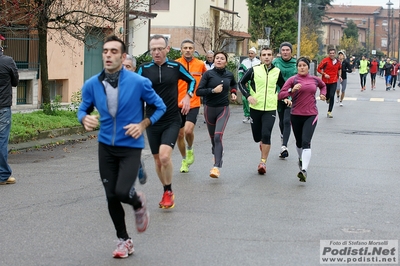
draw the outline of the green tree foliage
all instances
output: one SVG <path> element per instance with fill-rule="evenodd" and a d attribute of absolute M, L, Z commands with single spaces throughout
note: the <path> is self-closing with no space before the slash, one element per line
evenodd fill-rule
<path fill-rule="evenodd" d="M 358 32 L 357 25 L 353 22 L 355 21 L 350 20 L 345 24 L 347 24 L 347 28 L 345 28 L 343 32 L 346 37 L 356 39 L 354 40 L 358 40 Z"/>
<path fill-rule="evenodd" d="M 330 6 L 330 0 L 318 0 L 310 1 L 312 0 L 308 1 L 303 1 L 302 4 L 302 28 L 305 27 L 312 31 L 313 32 L 317 32 L 322 23 L 322 19 L 325 15 L 325 8 L 326 6 Z"/>
<path fill-rule="evenodd" d="M 360 47 L 360 45 L 355 37 L 348 37 L 345 35 L 343 35 L 343 36 L 340 43 L 340 50 L 345 50 L 347 55 L 352 55 L 356 54 Z"/>
<path fill-rule="evenodd" d="M 301 32 L 301 38 L 300 55 L 308 58 L 312 60 L 315 59 L 318 53 L 319 48 L 318 41 L 318 35 L 313 29 L 305 28 L 307 27 L 302 27 Z M 293 51 L 297 51 L 297 45 L 296 43 L 293 47 Z"/>
<path fill-rule="evenodd" d="M 252 41 L 265 38 L 264 27 L 271 27 L 270 42 L 273 48 L 278 48 L 281 42 L 286 41 L 290 42 L 293 44 L 297 43 L 298 11 L 298 0 L 246 0 L 248 5 L 251 24 L 249 28 L 249 32 L 252 36 Z M 302 22 L 307 28 L 312 29 L 313 32 L 317 32 L 318 27 L 321 25 L 322 18 L 325 14 L 325 6 L 330 4 L 331 0 L 310 0 L 310 2 L 302 2 L 302 15 L 304 15 Z"/>
<path fill-rule="evenodd" d="M 263 0 L 247 0 L 251 24 L 249 28 L 249 32 L 252 36 L 252 41 L 265 38 L 264 27 L 271 27 L 270 40 L 271 47 L 278 48 L 281 42 L 287 41 L 295 44 L 297 36 L 293 33 L 297 33 L 297 23 L 296 19 L 298 2 L 294 0 L 273 0 L 269 1 Z"/>

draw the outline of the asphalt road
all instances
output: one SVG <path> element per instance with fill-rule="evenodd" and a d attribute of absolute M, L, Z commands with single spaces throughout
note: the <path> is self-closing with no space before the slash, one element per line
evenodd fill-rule
<path fill-rule="evenodd" d="M 358 74 L 350 74 L 344 107 L 334 106 L 333 119 L 326 118 L 327 103 L 319 101 L 319 120 L 312 142 L 312 156 L 306 183 L 299 183 L 297 176 L 297 159 L 293 135 L 289 142 L 289 159 L 279 160 L 280 142 L 277 123 L 274 128 L 271 153 L 267 163 L 267 173 L 264 177 L 256 174 L 260 155 L 258 145 L 253 142 L 249 124 L 243 124 L 241 106 L 232 106 L 231 115 L 224 137 L 224 163 L 219 180 L 208 177 L 212 165 L 211 144 L 201 114 L 195 130 L 195 162 L 186 174 L 179 173 L 181 159 L 177 149 L 173 152 L 174 172 L 173 189 L 176 196 L 176 207 L 171 210 L 158 209 L 158 203 L 162 195 L 162 187 L 155 173 L 153 161 L 148 149 L 143 151 L 149 178 L 147 185 L 137 187 L 146 194 L 151 215 L 150 226 L 144 234 L 137 234 L 134 225 L 134 217 L 130 208 L 126 206 L 126 218 L 129 231 L 134 241 L 136 253 L 124 261 L 112 258 L 116 237 L 107 209 L 104 192 L 99 179 L 97 159 L 97 139 L 89 139 L 81 142 L 53 147 L 23 149 L 10 155 L 9 160 L 17 180 L 16 185 L 0 186 L 0 245 L 2 249 L 0 265 L 183 265 L 319 265 L 320 240 L 398 240 L 400 235 L 399 219 L 400 207 L 400 156 L 400 89 L 386 92 L 383 79 L 377 78 L 378 89 L 371 91 L 368 80 L 367 90 L 361 93 L 358 83 Z"/>

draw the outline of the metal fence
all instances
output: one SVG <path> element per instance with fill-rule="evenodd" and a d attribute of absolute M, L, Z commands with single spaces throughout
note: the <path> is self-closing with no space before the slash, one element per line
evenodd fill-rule
<path fill-rule="evenodd" d="M 39 70 L 39 42 L 38 35 L 27 30 L 23 29 L 22 30 L 16 29 L 1 29 L 0 32 L 6 39 L 2 43 L 4 50 L 4 54 L 13 57 L 13 58 L 17 65 L 18 69 Z"/>
<path fill-rule="evenodd" d="M 20 80 L 18 85 L 17 88 L 17 105 L 22 104 L 26 104 L 27 102 L 27 80 Z"/>

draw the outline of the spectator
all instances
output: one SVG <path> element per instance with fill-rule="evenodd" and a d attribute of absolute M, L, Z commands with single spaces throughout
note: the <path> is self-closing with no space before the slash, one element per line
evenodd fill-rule
<path fill-rule="evenodd" d="M 16 87 L 19 81 L 19 77 L 18 70 L 14 61 L 12 58 L 3 54 L 3 47 L 0 46 L 0 143 L 1 147 L 0 160 L 0 185 L 14 184 L 16 182 L 15 178 L 11 176 L 12 170 L 8 163 L 8 144 L 11 125 L 12 116 L 11 112 L 12 98 L 12 87 Z M 4 40 L 4 37 L 0 35 L 1 39 Z"/>

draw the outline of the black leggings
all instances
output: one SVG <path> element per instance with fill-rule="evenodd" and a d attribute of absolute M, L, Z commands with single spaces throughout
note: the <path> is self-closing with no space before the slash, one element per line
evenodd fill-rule
<path fill-rule="evenodd" d="M 329 100 L 328 112 L 331 112 L 333 110 L 334 102 L 334 98 L 337 85 L 337 83 L 333 83 L 329 84 L 326 84 L 327 92 L 326 96 L 328 97 L 325 99 Z"/>
<path fill-rule="evenodd" d="M 282 146 L 287 146 L 287 145 L 291 131 L 290 116 L 291 108 L 286 105 L 283 101 L 278 101 L 278 110 L 279 122 L 279 126 L 282 137 Z"/>
<path fill-rule="evenodd" d="M 295 137 L 296 141 L 296 147 L 299 148 L 306 149 L 310 149 L 311 145 L 311 140 L 317 124 L 317 119 L 318 119 L 316 115 L 311 116 L 307 116 L 291 115 L 291 122 L 293 130 L 293 133 Z"/>
<path fill-rule="evenodd" d="M 371 83 L 374 83 L 372 82 L 376 80 L 376 73 L 370 73 L 371 81 Z"/>
<path fill-rule="evenodd" d="M 252 129 L 253 138 L 255 142 L 260 142 L 261 140 L 263 144 L 271 145 L 271 133 L 275 122 L 276 116 L 276 112 L 275 110 L 271 111 L 263 111 L 257 110 L 250 108 L 250 113 L 252 121 L 251 127 Z"/>
<path fill-rule="evenodd" d="M 363 73 L 365 74 L 359 74 L 360 76 L 360 80 L 361 88 L 364 88 L 366 85 L 366 81 L 367 73 Z"/>
<path fill-rule="evenodd" d="M 214 167 L 222 167 L 223 145 L 222 140 L 224 131 L 230 116 L 230 111 L 229 106 L 211 107 L 206 105 L 204 108 L 204 114 L 207 125 L 208 132 L 211 140 L 212 148 L 212 153 L 214 156 L 215 161 L 214 163 Z"/>
<path fill-rule="evenodd" d="M 392 75 L 391 84 L 394 89 L 396 87 L 397 75 Z"/>
<path fill-rule="evenodd" d="M 115 227 L 117 236 L 119 238 L 128 239 L 129 237 L 126 229 L 125 218 L 125 213 L 121 202 L 131 205 L 136 209 L 141 208 L 141 203 L 136 193 L 134 185 L 136 180 L 140 162 L 142 149 L 136 149 L 132 148 L 111 146 L 99 143 L 98 153 L 100 177 L 104 187 L 108 204 L 108 210 Z"/>

